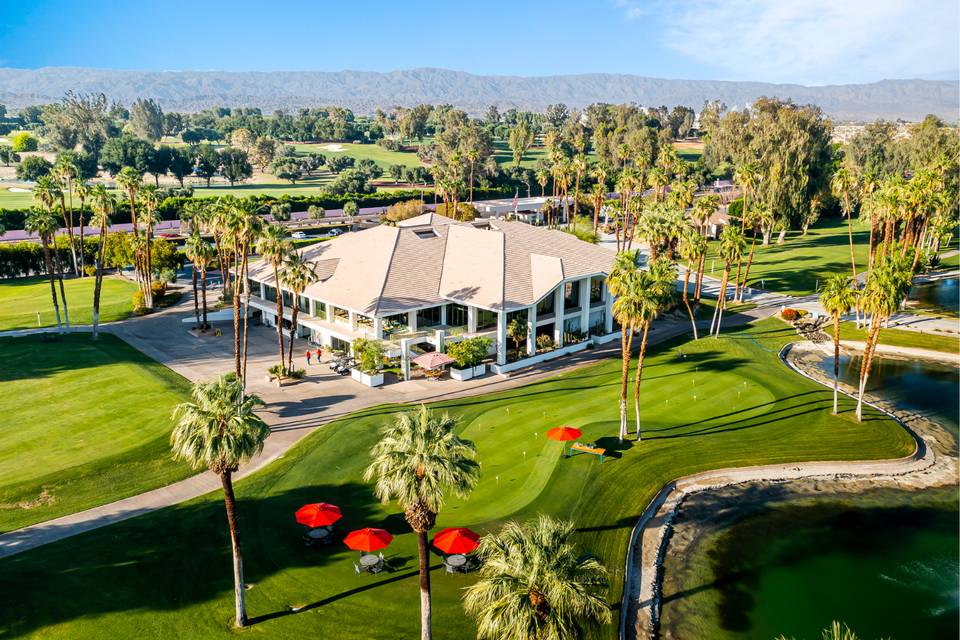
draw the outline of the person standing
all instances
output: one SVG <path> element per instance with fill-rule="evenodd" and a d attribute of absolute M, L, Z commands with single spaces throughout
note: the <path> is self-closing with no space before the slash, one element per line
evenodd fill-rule
<path fill-rule="evenodd" d="M 310 366 L 311 364 L 311 352 L 312 351 L 308 350 L 306 352 L 306 357 L 307 365 Z"/>

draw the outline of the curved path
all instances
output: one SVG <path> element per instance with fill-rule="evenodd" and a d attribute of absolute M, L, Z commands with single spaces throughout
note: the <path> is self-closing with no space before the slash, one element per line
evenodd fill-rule
<path fill-rule="evenodd" d="M 941 485 L 945 477 L 956 478 L 957 458 L 936 454 L 937 442 L 932 436 L 920 435 L 903 420 L 881 404 L 864 402 L 899 422 L 915 438 L 916 448 L 912 455 L 898 459 L 855 461 L 822 461 L 721 469 L 686 476 L 669 483 L 660 490 L 643 513 L 634 528 L 626 561 L 624 593 L 621 611 L 620 637 L 624 640 L 656 638 L 660 609 L 662 566 L 672 523 L 685 497 L 691 493 L 757 481 L 782 481 L 810 478 L 868 477 L 877 479 L 919 474 L 937 465 L 942 467 L 941 473 L 932 474 L 924 482 Z M 790 361 L 789 354 L 795 344 L 789 344 L 780 353 L 781 361 L 793 371 L 832 389 L 830 384 L 811 375 Z M 846 395 L 852 398 L 854 394 L 841 390 Z"/>

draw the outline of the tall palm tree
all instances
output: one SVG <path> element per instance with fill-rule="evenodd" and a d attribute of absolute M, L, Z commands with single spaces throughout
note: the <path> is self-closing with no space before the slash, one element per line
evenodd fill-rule
<path fill-rule="evenodd" d="M 621 327 L 621 357 L 620 416 L 619 438 L 622 443 L 627 438 L 627 392 L 629 380 L 629 368 L 634 330 L 639 320 L 641 303 L 638 298 L 639 258 L 639 251 L 623 251 L 618 253 L 608 278 L 608 289 L 616 298 L 612 307 L 613 316 Z"/>
<path fill-rule="evenodd" d="M 137 217 L 136 206 L 137 196 L 143 187 L 142 180 L 142 175 L 135 169 L 131 167 L 124 167 L 116 174 L 116 183 L 119 188 L 126 192 L 130 209 L 130 217 L 134 236 L 139 236 L 139 227 Z M 138 285 L 142 290 L 144 280 L 142 271 L 141 256 L 134 255 L 135 274 Z"/>
<path fill-rule="evenodd" d="M 84 244 L 85 222 L 84 218 L 86 201 L 90 198 L 92 192 L 91 187 L 88 183 L 81 181 L 74 184 L 74 192 L 77 196 L 79 200 L 78 216 L 79 234 L 78 245 L 79 243 L 79 252 L 80 268 L 78 275 L 85 278 L 84 270 L 85 266 Z"/>
<path fill-rule="evenodd" d="M 114 196 L 107 191 L 103 184 L 96 184 L 91 191 L 93 214 L 90 222 L 99 229 L 97 252 L 93 307 L 93 330 L 92 335 L 95 340 L 98 336 L 99 311 L 103 274 L 103 267 L 107 230 L 111 223 L 110 217 L 114 211 L 116 203 Z"/>
<path fill-rule="evenodd" d="M 574 191 L 572 224 L 578 216 L 578 209 L 581 181 L 588 168 L 588 163 L 585 154 L 579 153 L 571 160 L 571 167 L 574 173 Z"/>
<path fill-rule="evenodd" d="M 607 187 L 606 181 L 607 175 L 606 167 L 601 163 L 592 168 L 592 174 L 596 181 L 592 192 L 594 208 L 593 232 L 596 237 L 598 231 L 599 217 L 600 212 L 603 201 L 606 195 Z"/>
<path fill-rule="evenodd" d="M 869 377 L 872 361 L 879 339 L 880 330 L 886 320 L 899 309 L 911 285 L 913 273 L 907 260 L 896 251 L 879 257 L 861 295 L 864 310 L 872 314 L 871 325 L 861 363 L 857 406 L 856 413 L 858 421 L 862 420 L 862 411 L 863 397 Z"/>
<path fill-rule="evenodd" d="M 33 189 L 33 198 L 41 204 L 49 215 L 45 219 L 35 218 L 37 228 L 33 231 L 42 237 L 44 233 L 40 230 L 45 228 L 48 246 L 51 251 L 51 263 L 48 267 L 48 272 L 51 267 L 59 287 L 60 300 L 63 308 L 64 320 L 67 331 L 70 330 L 68 307 L 63 280 L 63 273 L 62 262 L 56 240 L 56 234 L 59 229 L 59 222 L 54 212 L 54 207 L 58 199 L 62 199 L 62 191 L 54 178 L 48 175 L 40 177 Z"/>
<path fill-rule="evenodd" d="M 574 524 L 541 514 L 538 519 L 525 523 L 508 522 L 498 532 L 483 536 L 477 553 L 482 561 L 478 580 L 465 589 L 464 603 L 466 611 L 476 620 L 478 640 L 579 640 L 590 627 L 610 623 L 612 615 L 605 598 L 608 582 L 606 569 L 594 557 L 581 553 L 573 543 Z"/>
<path fill-rule="evenodd" d="M 755 250 L 758 230 L 772 225 L 774 221 L 773 213 L 768 207 L 760 205 L 755 205 L 749 212 L 745 214 L 747 223 L 752 231 L 752 235 L 748 259 L 744 271 L 743 279 L 739 291 L 739 298 L 734 297 L 738 302 L 742 303 L 749 279 L 749 272 L 753 261 Z"/>
<path fill-rule="evenodd" d="M 723 311 L 726 305 L 726 293 L 733 262 L 739 261 L 744 247 L 744 240 L 739 230 L 728 224 L 721 233 L 719 248 L 719 255 L 724 261 L 724 272 L 721 282 L 720 291 L 711 326 L 711 333 L 719 337 Z"/>
<path fill-rule="evenodd" d="M 141 189 L 140 200 L 143 210 L 141 217 L 144 223 L 145 249 L 144 265 L 146 285 L 144 292 L 145 304 L 148 309 L 153 309 L 153 293 L 152 286 L 153 278 L 152 255 L 151 247 L 153 227 L 159 220 L 158 208 L 161 201 L 159 191 L 155 185 L 146 185 Z"/>
<path fill-rule="evenodd" d="M 543 167 L 538 167 L 535 172 L 536 180 L 541 188 L 541 197 L 545 197 L 545 190 L 546 186 L 549 182 L 550 174 L 547 168 Z"/>
<path fill-rule="evenodd" d="M 64 195 L 61 189 L 60 196 L 61 213 L 63 218 L 64 226 L 67 230 L 70 247 L 74 273 L 79 275 L 79 271 L 76 247 L 74 239 L 73 198 L 73 181 L 78 177 L 80 170 L 73 156 L 69 154 L 60 154 L 51 172 L 52 176 L 66 188 L 69 199 L 69 208 L 64 200 Z"/>
<path fill-rule="evenodd" d="M 831 190 L 841 204 L 848 223 L 848 236 L 850 252 L 853 282 L 856 287 L 858 285 L 852 228 L 852 220 L 851 215 L 854 199 L 859 190 L 855 174 L 846 167 L 841 167 L 834 174 L 831 180 Z"/>
<path fill-rule="evenodd" d="M 292 313 L 288 353 L 287 351 L 288 362 L 287 369 L 293 371 L 293 344 L 298 325 L 299 299 L 304 290 L 318 279 L 314 264 L 305 259 L 301 252 L 292 251 L 285 260 L 279 274 L 281 283 L 292 292 Z"/>
<path fill-rule="evenodd" d="M 640 402 L 639 395 L 649 328 L 661 309 L 668 303 L 675 288 L 676 276 L 675 268 L 672 262 L 665 258 L 660 258 L 649 263 L 647 270 L 639 272 L 636 282 L 637 291 L 627 295 L 636 295 L 639 311 L 637 318 L 642 329 L 642 333 L 635 376 L 634 389 L 637 440 L 641 440 L 640 409 Z"/>
<path fill-rule="evenodd" d="M 681 236 L 678 248 L 680 256 L 686 261 L 682 294 L 682 298 L 692 324 L 694 339 L 698 340 L 698 332 L 693 311 L 689 302 L 688 293 L 691 272 L 700 265 L 701 261 L 706 253 L 708 245 L 705 237 L 692 227 L 688 226 Z"/>
<path fill-rule="evenodd" d="M 472 442 L 461 438 L 454 433 L 455 421 L 446 414 L 438 415 L 431 412 L 424 404 L 417 410 L 400 414 L 382 429 L 381 438 L 371 451 L 372 461 L 363 474 L 366 481 L 375 480 L 374 494 L 383 501 L 397 500 L 403 507 L 406 521 L 417 535 L 419 559 L 419 581 L 421 601 L 421 640 L 429 640 L 432 636 L 428 531 L 433 528 L 448 492 L 465 499 L 478 482 L 480 469 L 476 459 L 476 449 Z"/>
<path fill-rule="evenodd" d="M 184 245 L 185 255 L 193 263 L 193 285 L 195 314 L 198 328 L 202 331 L 209 329 L 209 324 L 207 320 L 208 310 L 206 292 L 206 278 L 207 270 L 214 257 L 214 250 L 201 235 L 198 227 L 193 227 L 190 235 Z M 199 298 L 197 284 L 199 274 L 200 294 L 202 298 L 202 305 Z"/>
<path fill-rule="evenodd" d="M 264 228 L 263 232 L 256 241 L 256 251 L 271 264 L 274 274 L 274 281 L 276 289 L 276 301 L 278 348 L 281 368 L 284 364 L 283 323 L 283 302 L 279 276 L 279 269 L 292 249 L 292 245 L 286 234 L 285 229 L 279 225 L 273 224 Z"/>
<path fill-rule="evenodd" d="M 24 223 L 24 229 L 39 236 L 43 251 L 45 264 L 50 286 L 52 299 L 58 330 L 62 332 L 63 328 L 55 283 L 56 279 L 50 249 L 50 241 L 59 226 L 57 219 L 51 210 L 34 207 L 30 211 Z"/>
<path fill-rule="evenodd" d="M 760 174 L 757 165 L 751 162 L 747 162 L 736 168 L 733 176 L 734 180 L 741 188 L 743 197 L 740 232 L 741 238 L 745 240 L 745 234 L 747 219 L 750 210 L 749 201 L 749 195 L 756 187 L 760 179 Z M 740 281 L 742 254 L 737 260 L 737 270 L 735 280 L 735 285 L 734 300 L 739 299 L 741 287 L 746 284 Z"/>
<path fill-rule="evenodd" d="M 851 280 L 842 274 L 835 274 L 826 280 L 820 296 L 820 302 L 824 309 L 833 318 L 834 352 L 834 377 L 833 414 L 837 415 L 838 410 L 839 362 L 840 340 L 840 317 L 849 311 L 856 301 L 856 294 L 851 285 Z"/>
<path fill-rule="evenodd" d="M 221 478 L 228 524 L 230 530 L 233 564 L 236 626 L 243 627 L 246 623 L 243 570 L 232 477 L 241 464 L 262 451 L 264 442 L 270 433 L 269 426 L 253 411 L 264 404 L 260 397 L 243 395 L 242 386 L 234 376 L 224 375 L 209 381 L 194 384 L 192 390 L 193 402 L 179 404 L 174 410 L 173 415 L 176 424 L 171 435 L 171 444 L 174 457 L 185 461 L 196 469 L 207 468 Z"/>

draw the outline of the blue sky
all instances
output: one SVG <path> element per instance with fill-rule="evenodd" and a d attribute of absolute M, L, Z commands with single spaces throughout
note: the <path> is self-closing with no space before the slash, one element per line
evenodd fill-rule
<path fill-rule="evenodd" d="M 23 68 L 62 66 L 165 70 L 388 70 L 438 66 L 482 74 L 536 75 L 606 72 L 677 78 L 751 80 L 813 84 L 872 81 L 888 78 L 955 76 L 960 54 L 958 0 L 515 0 L 371 2 L 366 0 L 265 2 L 196 0 L 114 0 L 0 0 L 0 66 Z"/>

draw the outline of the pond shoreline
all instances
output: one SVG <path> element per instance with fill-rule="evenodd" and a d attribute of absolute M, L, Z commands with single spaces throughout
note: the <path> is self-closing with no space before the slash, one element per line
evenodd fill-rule
<path fill-rule="evenodd" d="M 682 553 L 699 534 L 695 531 L 688 532 L 685 540 L 670 541 L 673 525 L 687 497 L 700 492 L 722 490 L 729 493 L 730 503 L 746 510 L 752 503 L 743 499 L 750 489 L 767 501 L 770 493 L 755 489 L 777 485 L 786 489 L 779 493 L 783 499 L 815 490 L 821 494 L 861 492 L 871 488 L 890 487 L 912 490 L 956 484 L 958 465 L 953 438 L 943 427 L 921 415 L 908 412 L 872 394 L 867 394 L 863 400 L 899 422 L 916 439 L 917 449 L 913 455 L 895 460 L 811 462 L 712 471 L 676 480 L 663 487 L 645 511 L 634 529 L 626 562 L 627 577 L 622 608 L 621 639 L 658 638 L 664 558 L 669 546 Z M 798 374 L 831 388 L 833 380 L 823 375 L 816 365 L 827 349 L 832 355 L 832 345 L 816 345 L 811 342 L 799 342 L 786 346 L 779 355 L 785 365 Z M 841 383 L 840 391 L 853 398 L 856 389 Z M 916 358 L 925 354 L 916 354 L 913 349 L 903 357 Z M 943 354 L 925 352 L 938 360 Z"/>

